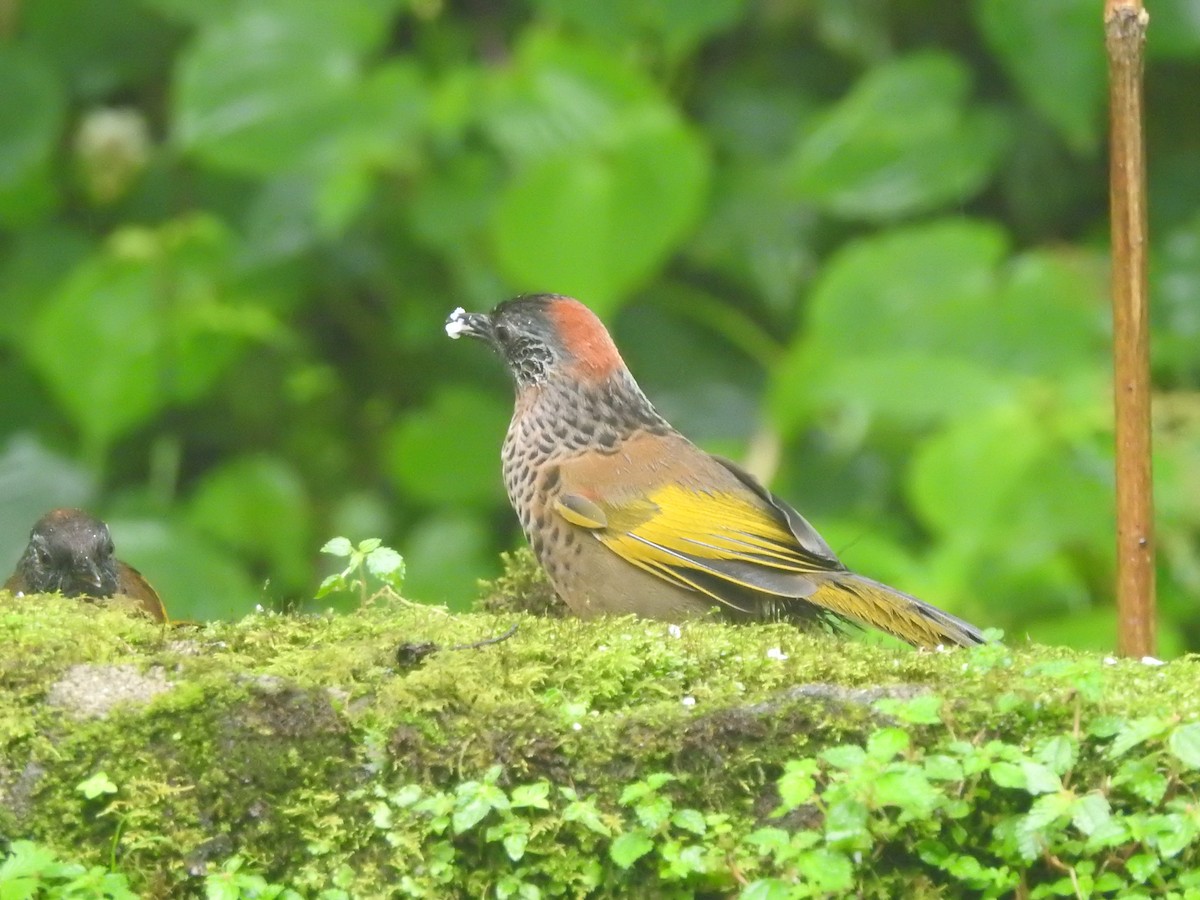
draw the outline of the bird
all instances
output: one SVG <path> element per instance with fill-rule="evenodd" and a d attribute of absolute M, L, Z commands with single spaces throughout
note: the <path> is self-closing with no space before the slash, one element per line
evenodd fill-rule
<path fill-rule="evenodd" d="M 50 593 L 59 592 L 66 596 L 104 599 L 119 595 L 136 601 L 138 608 L 155 621 L 168 622 L 167 610 L 157 592 L 137 570 L 114 556 L 114 544 L 107 524 L 84 510 L 75 508 L 57 508 L 46 513 L 33 525 L 28 544 L 3 588 L 15 594 Z"/>
<path fill-rule="evenodd" d="M 557 593 L 574 614 L 583 618 L 629 614 L 671 622 L 707 615 L 715 608 L 735 622 L 777 621 L 842 630 L 854 625 L 877 629 L 919 647 L 970 646 L 986 642 L 978 628 L 911 595 L 849 570 L 805 518 L 735 463 L 705 452 L 670 425 L 657 411 L 635 381 L 602 321 L 581 301 L 559 294 L 532 294 L 504 301 L 487 314 L 454 309 L 444 326 L 450 338 L 471 337 L 489 344 L 504 360 L 515 384 L 515 406 L 501 449 L 503 483 L 528 542 Z"/>

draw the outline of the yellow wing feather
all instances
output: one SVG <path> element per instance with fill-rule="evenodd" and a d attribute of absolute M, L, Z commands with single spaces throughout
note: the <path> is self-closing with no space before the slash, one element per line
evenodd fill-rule
<path fill-rule="evenodd" d="M 979 643 L 984 639 L 972 626 L 907 594 L 849 572 L 797 512 L 780 506 L 770 495 L 704 490 L 673 483 L 657 487 L 626 502 L 588 499 L 579 494 L 565 493 L 553 503 L 564 520 L 589 530 L 596 539 L 627 562 L 675 586 L 702 593 L 724 606 L 750 616 L 784 614 L 790 616 L 821 615 L 868 624 L 918 645 Z M 771 596 L 785 604 L 772 606 Z"/>
<path fill-rule="evenodd" d="M 678 585 L 702 592 L 727 605 L 742 607 L 705 582 L 712 580 L 783 597 L 802 597 L 815 590 L 815 583 L 805 576 L 841 569 L 836 559 L 820 557 L 803 549 L 778 513 L 750 496 L 694 489 L 669 483 L 624 504 L 607 501 L 594 502 L 575 495 L 562 496 L 555 505 L 561 515 L 574 524 L 590 527 L 597 539 L 629 563 Z M 697 578 L 700 573 L 710 578 Z"/>

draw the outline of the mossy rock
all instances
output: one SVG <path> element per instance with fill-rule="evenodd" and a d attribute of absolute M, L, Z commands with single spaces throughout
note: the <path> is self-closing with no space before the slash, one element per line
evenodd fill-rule
<path fill-rule="evenodd" d="M 668 624 L 627 619 L 594 622 L 529 616 L 455 615 L 394 600 L 345 616 L 251 616 L 239 622 L 166 629 L 112 610 L 51 597 L 0 598 L 0 837 L 31 840 L 88 865 L 113 866 L 142 897 L 200 896 L 209 882 L 257 875 L 309 897 L 783 897 L 837 894 L 889 897 L 1048 895 L 1196 896 L 1200 858 L 1198 664 L 1193 658 L 1155 666 L 1050 648 L 998 646 L 931 654 L 799 632 L 786 625 Z M 516 622 L 511 638 L 475 648 L 451 649 L 502 634 Z"/>

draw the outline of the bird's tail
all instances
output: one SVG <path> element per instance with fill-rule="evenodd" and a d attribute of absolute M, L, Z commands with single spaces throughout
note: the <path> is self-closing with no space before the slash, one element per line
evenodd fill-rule
<path fill-rule="evenodd" d="M 806 600 L 849 620 L 886 632 L 915 646 L 932 647 L 939 645 L 970 646 L 986 642 L 982 633 L 972 625 L 910 595 L 863 576 L 844 572 L 822 583 Z"/>

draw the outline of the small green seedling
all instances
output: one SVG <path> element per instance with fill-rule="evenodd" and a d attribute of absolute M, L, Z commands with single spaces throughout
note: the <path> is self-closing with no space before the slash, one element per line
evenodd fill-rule
<path fill-rule="evenodd" d="M 346 537 L 334 537 L 321 548 L 321 552 L 348 559 L 344 569 L 325 578 L 314 595 L 319 599 L 334 591 L 358 591 L 362 606 L 383 592 L 398 593 L 405 575 L 405 561 L 397 551 L 383 545 L 379 538 L 369 538 L 362 541 L 356 547 Z M 371 594 L 369 586 L 369 575 L 382 584 Z"/>

